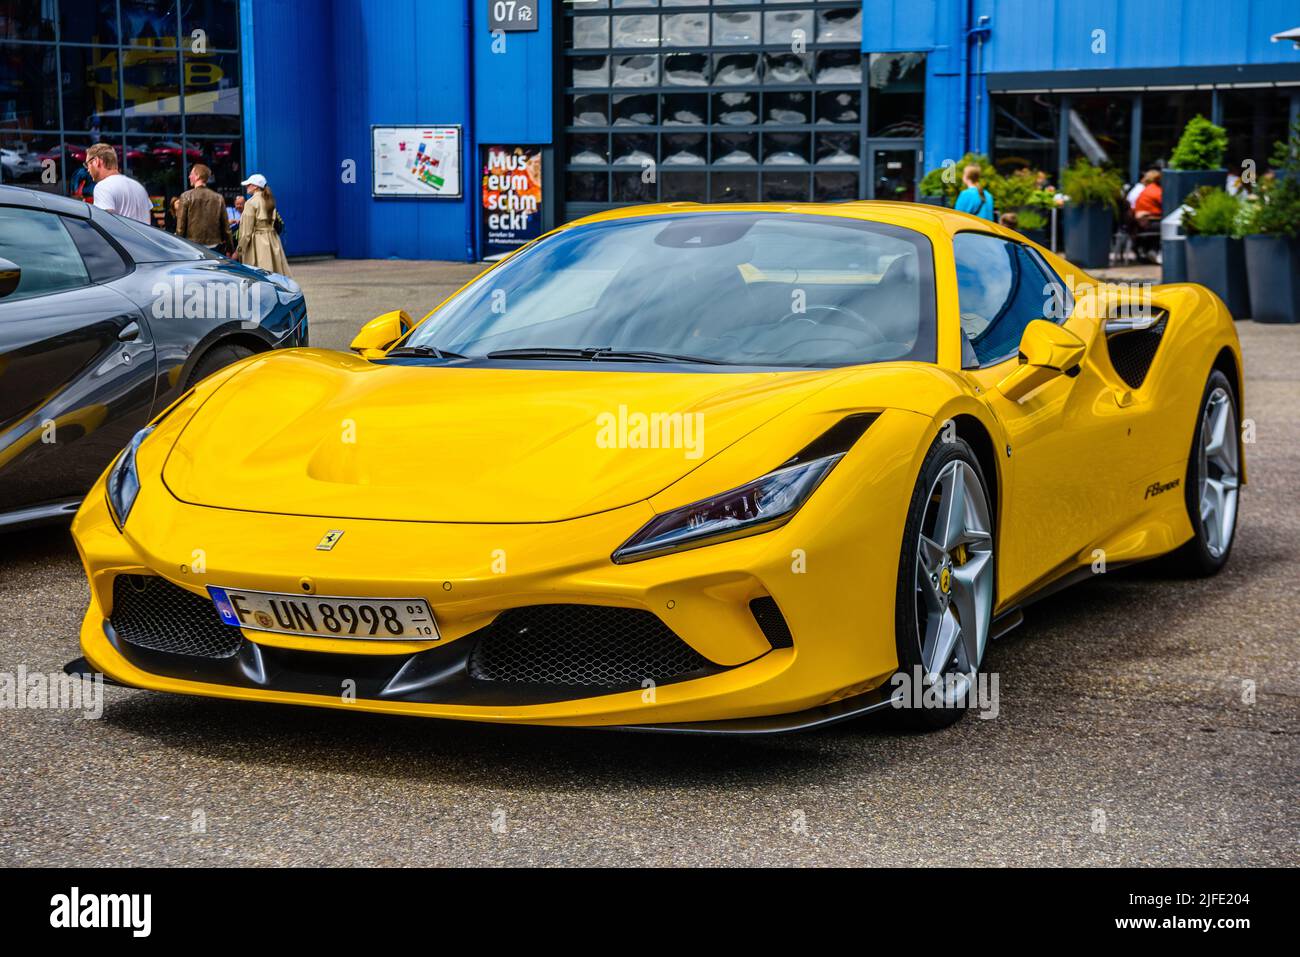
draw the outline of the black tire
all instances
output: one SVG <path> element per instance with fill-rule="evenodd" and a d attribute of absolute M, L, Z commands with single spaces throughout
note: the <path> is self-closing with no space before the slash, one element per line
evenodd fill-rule
<path fill-rule="evenodd" d="M 201 381 L 219 370 L 253 354 L 253 350 L 241 345 L 230 343 L 216 345 L 206 352 L 195 366 L 188 380 L 187 388 L 191 388 Z"/>
<path fill-rule="evenodd" d="M 907 678 L 903 688 L 912 688 L 917 667 L 923 668 L 922 644 L 918 621 L 915 563 L 931 491 L 944 468 L 956 460 L 969 465 L 978 479 L 991 520 L 989 531 L 993 538 L 993 561 L 996 562 L 996 520 L 988 490 L 988 484 L 976 456 L 970 446 L 959 437 L 946 442 L 940 436 L 930 448 L 923 463 L 910 501 L 900 554 L 895 615 L 896 643 L 900 673 Z M 950 726 L 960 720 L 967 709 L 962 707 L 926 708 L 904 707 L 891 710 L 897 727 L 913 731 L 931 731 Z"/>
<path fill-rule="evenodd" d="M 1202 423 L 1210 400 L 1218 389 L 1226 392 L 1232 408 L 1234 422 L 1239 428 L 1240 418 L 1236 387 L 1222 371 L 1211 370 L 1197 410 L 1197 414 L 1185 477 L 1184 501 L 1194 534 L 1193 538 L 1167 557 L 1165 566 L 1170 573 L 1183 577 L 1194 578 L 1209 577 L 1218 573 L 1230 558 L 1237 522 L 1233 522 L 1232 533 L 1225 548 L 1216 556 L 1211 551 L 1200 515 L 1201 450 L 1203 439 Z M 1234 436 L 1240 449 L 1240 434 Z M 1240 499 L 1239 495 L 1236 500 L 1239 508 Z"/>

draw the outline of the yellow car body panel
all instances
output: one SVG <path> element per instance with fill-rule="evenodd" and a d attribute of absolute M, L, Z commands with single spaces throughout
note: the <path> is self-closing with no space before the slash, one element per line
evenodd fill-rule
<path fill-rule="evenodd" d="M 89 664 L 122 684 L 159 691 L 480 721 L 593 726 L 725 721 L 806 711 L 881 687 L 898 668 L 894 622 L 901 543 L 907 510 L 927 448 L 946 428 L 986 437 L 998 543 L 996 612 L 1001 613 L 1103 557 L 1111 566 L 1168 553 L 1193 535 L 1181 492 L 1153 497 L 1143 491 L 1184 476 L 1202 391 L 1211 367 L 1228 357 L 1241 397 L 1240 352 L 1230 314 L 1210 292 L 1192 285 L 1155 286 L 1151 303 L 1172 317 L 1147 381 L 1131 390 L 1108 361 L 1104 325 L 1110 305 L 1091 293 L 1097 282 L 1044 249 L 1038 251 L 1075 291 L 1077 303 L 1062 327 L 1086 345 L 1079 375 L 1055 377 L 1017 402 L 996 388 L 1018 366 L 1015 358 L 984 369 L 963 370 L 952 236 L 972 229 L 1024 242 L 1009 230 L 940 208 L 887 203 L 726 206 L 876 220 L 918 231 L 934 246 L 938 361 L 718 374 L 705 372 L 379 366 L 359 356 L 306 348 L 253 357 L 210 378 L 161 417 L 136 456 L 142 489 L 121 531 L 107 505 L 103 477 L 88 496 L 72 528 L 92 587 L 80 641 Z M 299 594 L 305 579 L 318 596 L 423 598 L 433 610 L 443 647 L 456 644 L 510 609 L 539 604 L 593 605 L 647 610 L 721 671 L 657 687 L 532 703 L 417 702 L 276 690 L 159 674 L 133 664 L 108 634 L 116 575 L 152 574 L 205 599 L 207 586 Z M 610 555 L 655 516 L 766 475 L 846 415 L 878 416 L 791 520 L 771 531 L 622 565 Z M 703 450 L 691 459 L 679 447 L 613 455 L 593 441 L 596 416 L 621 404 L 709 416 Z M 267 650 L 370 658 L 411 655 L 428 643 L 288 636 L 244 629 L 244 639 Z M 795 636 L 792 647 L 773 647 L 749 610 L 750 601 L 773 597 Z M 686 213 L 718 208 L 671 204 L 610 211 L 577 223 Z M 315 548 L 329 531 L 344 532 L 333 550 Z"/>

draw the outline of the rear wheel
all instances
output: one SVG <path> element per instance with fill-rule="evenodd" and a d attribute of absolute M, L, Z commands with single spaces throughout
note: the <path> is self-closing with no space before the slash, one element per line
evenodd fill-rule
<path fill-rule="evenodd" d="M 230 343 L 217 345 L 204 354 L 195 367 L 188 381 L 188 387 L 192 387 L 210 375 L 246 357 L 254 354 L 253 350 L 241 345 Z"/>
<path fill-rule="evenodd" d="M 1240 453 L 1237 403 L 1232 385 L 1222 371 L 1214 370 L 1207 381 L 1187 468 L 1185 500 L 1194 537 L 1170 557 L 1175 570 L 1190 577 L 1203 577 L 1215 574 L 1227 563 L 1235 537 L 1240 479 Z"/>
<path fill-rule="evenodd" d="M 994 537 L 987 485 L 977 459 L 967 442 L 958 439 L 948 442 L 936 442 L 927 455 L 910 504 L 900 563 L 896 617 L 896 636 L 900 669 L 907 678 L 908 705 L 915 704 L 918 692 L 913 687 L 919 673 L 922 684 L 933 689 L 928 697 L 943 707 L 905 707 L 898 712 L 903 725 L 929 730 L 949 725 L 961 718 L 981 666 L 990 631 L 994 597 Z"/>

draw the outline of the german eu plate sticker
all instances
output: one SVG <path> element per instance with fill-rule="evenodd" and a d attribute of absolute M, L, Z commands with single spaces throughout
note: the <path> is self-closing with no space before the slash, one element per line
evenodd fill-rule
<path fill-rule="evenodd" d="M 240 627 L 240 621 L 224 589 L 213 586 L 208 586 L 208 590 L 224 624 Z"/>

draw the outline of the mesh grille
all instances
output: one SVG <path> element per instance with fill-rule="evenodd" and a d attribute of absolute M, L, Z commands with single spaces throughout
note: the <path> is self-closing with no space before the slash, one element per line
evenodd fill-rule
<path fill-rule="evenodd" d="M 240 630 L 222 622 L 211 601 L 156 576 L 118 575 L 113 583 L 113 610 L 110 621 L 118 636 L 133 645 L 158 652 L 217 659 L 234 657 L 244 640 Z"/>
<path fill-rule="evenodd" d="M 644 610 L 578 605 L 549 605 L 507 610 L 485 629 L 469 660 L 470 676 L 478 680 L 521 684 L 619 688 L 635 688 L 648 679 L 659 684 L 710 668 L 709 662 L 681 640 L 656 615 Z"/>
<path fill-rule="evenodd" d="M 1154 359 L 1167 324 L 1168 314 L 1164 313 L 1154 326 L 1147 330 L 1119 333 L 1108 337 L 1107 344 L 1112 366 L 1128 386 L 1135 389 L 1142 386 Z"/>
<path fill-rule="evenodd" d="M 774 599 L 769 596 L 755 599 L 750 602 L 750 610 L 767 640 L 773 648 L 793 647 L 793 638 L 787 622 Z"/>

